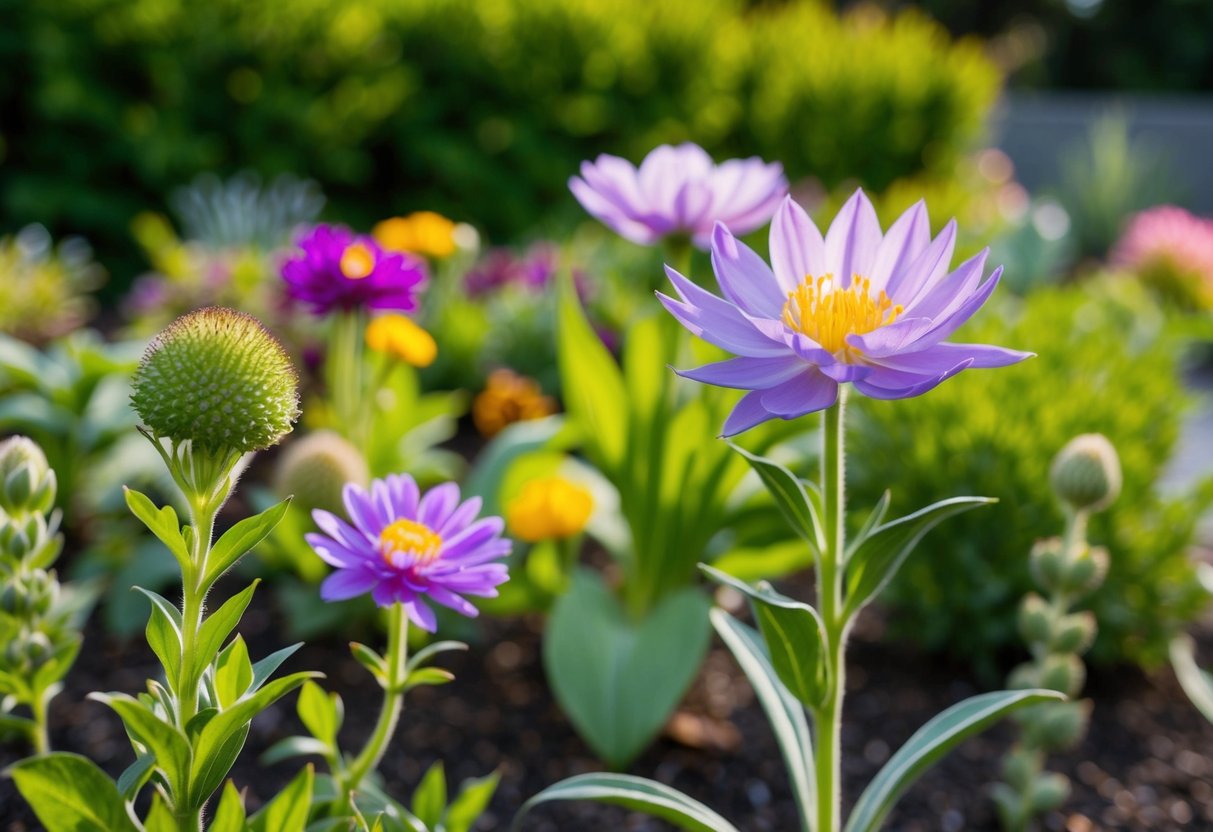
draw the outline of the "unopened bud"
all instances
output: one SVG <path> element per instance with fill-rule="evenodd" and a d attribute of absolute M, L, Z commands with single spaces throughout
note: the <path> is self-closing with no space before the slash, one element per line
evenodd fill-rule
<path fill-rule="evenodd" d="M 1098 512 L 1108 507 L 1118 497 L 1122 483 L 1122 475 L 1118 455 L 1109 440 L 1101 434 L 1084 434 L 1072 439 L 1055 457 L 1050 470 L 1050 480 L 1053 490 L 1061 500 L 1076 510 Z"/>
<path fill-rule="evenodd" d="M 1088 650 L 1094 639 L 1097 627 L 1094 615 L 1089 610 L 1064 616 L 1055 623 L 1049 647 L 1050 651 L 1056 653 L 1069 653 L 1080 655 Z"/>
<path fill-rule="evenodd" d="M 308 512 L 316 508 L 337 513 L 343 513 L 343 488 L 348 483 L 365 486 L 369 478 L 368 465 L 356 446 L 333 431 L 320 430 L 288 443 L 279 460 L 275 478 L 275 489 L 281 497 L 293 496 L 294 505 Z"/>
<path fill-rule="evenodd" d="M 0 442 L 0 508 L 10 514 L 21 514 L 48 511 L 54 499 L 55 489 L 55 477 L 41 448 L 34 441 L 22 436 L 15 436 Z"/>

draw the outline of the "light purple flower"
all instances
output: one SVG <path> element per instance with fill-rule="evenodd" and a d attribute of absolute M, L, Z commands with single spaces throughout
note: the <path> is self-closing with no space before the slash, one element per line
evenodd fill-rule
<path fill-rule="evenodd" d="M 369 309 L 411 311 L 417 308 L 417 291 L 429 280 L 425 261 L 410 253 L 385 251 L 371 236 L 357 235 L 345 227 L 321 224 L 306 232 L 298 241 L 296 255 L 283 263 L 281 270 L 288 296 L 309 306 L 316 315 L 325 315 L 337 310 Z"/>
<path fill-rule="evenodd" d="M 1021 361 L 1032 354 L 994 346 L 944 341 L 982 306 L 999 282 L 1001 267 L 983 281 L 987 249 L 948 272 L 957 231 L 953 220 L 932 240 L 926 205 L 920 200 L 883 234 L 873 207 L 860 190 L 842 208 L 824 238 L 802 207 L 787 197 L 771 222 L 769 266 L 721 224 L 714 229 L 711 248 L 713 268 L 724 299 L 704 290 L 668 266 L 665 270 L 681 299 L 658 295 L 665 307 L 694 334 L 736 355 L 732 358 L 678 373 L 711 385 L 748 390 L 725 422 L 723 435 L 735 435 L 771 418 L 789 419 L 830 407 L 837 400 L 839 383 L 852 383 L 860 393 L 881 400 L 918 396 L 966 368 L 1001 367 Z"/>
<path fill-rule="evenodd" d="M 509 579 L 506 564 L 494 562 L 510 554 L 511 543 L 500 536 L 504 525 L 500 517 L 477 518 L 482 502 L 477 496 L 461 502 L 459 488 L 455 483 L 443 483 L 422 496 L 414 479 L 407 475 L 392 475 L 372 483 L 369 492 L 354 484 L 345 485 L 344 502 L 351 524 L 324 510 L 313 510 L 313 518 L 324 534 L 306 534 L 306 541 L 324 561 L 337 568 L 321 585 L 321 597 L 327 601 L 345 600 L 369 592 L 380 607 L 400 602 L 412 622 L 432 633 L 436 625 L 434 611 L 423 601 L 426 597 L 471 618 L 479 613 L 463 596 L 496 597 L 497 587 Z"/>
<path fill-rule="evenodd" d="M 662 145 L 651 151 L 638 168 L 617 156 L 601 155 L 593 162 L 583 162 L 580 177 L 574 176 L 569 181 L 570 190 L 588 212 L 623 237 L 642 245 L 651 245 L 670 235 L 689 235 L 697 247 L 707 249 L 715 222 L 723 222 L 737 234 L 745 234 L 766 224 L 789 188 L 780 163 L 767 164 L 758 158 L 728 160 L 717 166 L 703 149 L 689 142 L 676 146 Z"/>

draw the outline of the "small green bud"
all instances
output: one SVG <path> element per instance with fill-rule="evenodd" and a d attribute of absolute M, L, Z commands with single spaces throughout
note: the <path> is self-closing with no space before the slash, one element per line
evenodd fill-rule
<path fill-rule="evenodd" d="M 1050 482 L 1056 495 L 1075 510 L 1098 512 L 1108 507 L 1118 497 L 1122 483 L 1122 475 L 1119 459 L 1114 448 L 1107 438 L 1100 434 L 1084 434 L 1072 439 L 1055 457 L 1050 470 Z"/>
<path fill-rule="evenodd" d="M 1055 537 L 1037 541 L 1030 552 L 1029 569 L 1033 581 L 1046 593 L 1053 594 L 1060 590 L 1067 565 L 1067 557 L 1061 540 Z"/>
<path fill-rule="evenodd" d="M 1018 626 L 1021 637 L 1030 644 L 1047 644 L 1050 640 L 1053 628 L 1053 616 L 1046 602 L 1037 593 L 1029 593 L 1022 601 L 1018 617 Z"/>
<path fill-rule="evenodd" d="M 1017 666 L 1010 674 L 1008 678 L 1008 688 L 1015 690 L 1023 690 L 1041 687 L 1039 670 L 1033 662 L 1025 662 Z"/>
<path fill-rule="evenodd" d="M 1039 754 L 1031 749 L 1018 745 L 1004 756 L 1002 767 L 1002 775 L 1005 781 L 1020 792 L 1025 791 L 1040 767 Z"/>
<path fill-rule="evenodd" d="M 344 511 L 342 494 L 346 482 L 365 486 L 369 479 L 369 469 L 363 456 L 353 444 L 333 431 L 320 430 L 290 442 L 283 451 L 278 463 L 275 479 L 275 489 L 281 498 L 293 495 L 295 505 L 306 511 L 320 509 L 340 513 Z"/>
<path fill-rule="evenodd" d="M 1085 595 L 1097 589 L 1103 582 L 1107 574 L 1109 558 L 1107 550 L 1102 547 L 1090 547 L 1065 565 L 1059 584 L 1062 590 L 1073 595 Z"/>
<path fill-rule="evenodd" d="M 1027 725 L 1023 738 L 1024 743 L 1040 750 L 1050 752 L 1060 751 L 1073 747 L 1085 734 L 1089 720 L 1091 705 L 1090 700 L 1072 701 L 1048 703 L 1038 707 L 1035 718 Z"/>
<path fill-rule="evenodd" d="M 1031 807 L 1034 814 L 1043 814 L 1059 808 L 1069 797 L 1071 790 L 1070 782 L 1064 775 L 1054 772 L 1046 772 L 1037 779 L 1033 786 L 1031 797 Z"/>
<path fill-rule="evenodd" d="M 1040 687 L 1060 692 L 1072 697 L 1080 692 L 1085 681 L 1085 666 L 1079 658 L 1072 654 L 1056 654 L 1047 656 L 1040 670 L 1039 681 Z"/>
<path fill-rule="evenodd" d="M 271 447 L 290 431 L 298 413 L 297 373 L 283 347 L 255 318 L 230 309 L 212 306 L 178 318 L 151 341 L 133 378 L 132 405 L 152 435 L 179 442 L 189 440 L 194 447 L 213 452 L 247 452 Z"/>
<path fill-rule="evenodd" d="M 1089 610 L 1064 616 L 1055 622 L 1049 643 L 1049 651 L 1055 653 L 1068 653 L 1080 655 L 1089 649 L 1094 639 L 1097 627 L 1095 616 Z"/>
<path fill-rule="evenodd" d="M 55 477 L 41 448 L 34 441 L 22 436 L 15 436 L 0 442 L 0 508 L 9 514 L 23 514 L 31 512 L 43 512 L 49 509 L 55 494 Z"/>

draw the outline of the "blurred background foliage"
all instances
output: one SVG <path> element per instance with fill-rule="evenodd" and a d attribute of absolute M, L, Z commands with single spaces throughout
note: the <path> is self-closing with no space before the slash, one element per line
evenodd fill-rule
<path fill-rule="evenodd" d="M 662 141 L 695 140 L 718 157 L 755 154 L 783 161 L 793 181 L 812 175 L 828 188 L 855 181 L 879 192 L 899 177 L 946 173 L 977 136 L 1000 86 L 1000 74 L 975 41 L 952 42 L 944 29 L 914 10 L 888 15 L 872 5 L 839 14 L 817 2 L 749 6 L 740 0 L 553 0 L 549 2 L 436 0 L 300 0 L 289 5 L 157 0 L 0 0 L 0 58 L 11 70 L 0 81 L 0 226 L 39 221 L 55 232 L 86 235 L 112 269 L 112 291 L 122 290 L 143 262 L 130 237 L 130 222 L 141 210 L 164 210 L 172 190 L 204 170 L 226 175 L 250 168 L 264 177 L 290 172 L 315 179 L 329 199 L 330 214 L 361 228 L 384 216 L 422 207 L 476 222 L 494 239 L 511 240 L 556 213 L 578 218 L 565 183 L 580 161 L 606 151 L 635 159 Z"/>

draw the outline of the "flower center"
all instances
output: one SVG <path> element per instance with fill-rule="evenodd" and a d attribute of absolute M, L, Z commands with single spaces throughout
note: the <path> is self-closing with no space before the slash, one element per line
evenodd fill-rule
<path fill-rule="evenodd" d="M 412 556 L 414 563 L 429 563 L 439 556 L 443 542 L 441 536 L 422 523 L 407 519 L 400 519 L 385 527 L 380 534 L 379 548 L 381 556 L 392 566 L 401 566 L 399 555 Z"/>
<path fill-rule="evenodd" d="M 362 279 L 370 275 L 375 265 L 375 258 L 373 252 L 365 245 L 361 243 L 354 243 L 347 247 L 341 257 L 339 266 L 342 273 L 348 279 Z"/>
<path fill-rule="evenodd" d="M 846 342 L 846 336 L 853 334 L 864 334 L 894 322 L 905 309 L 900 305 L 895 305 L 883 289 L 875 298 L 870 294 L 870 279 L 856 275 L 848 288 L 839 288 L 830 274 L 815 278 L 808 274 L 799 286 L 788 294 L 788 298 L 783 307 L 782 322 L 790 328 L 811 338 L 832 354 L 843 352 L 845 357 L 854 357 L 853 350 Z"/>

